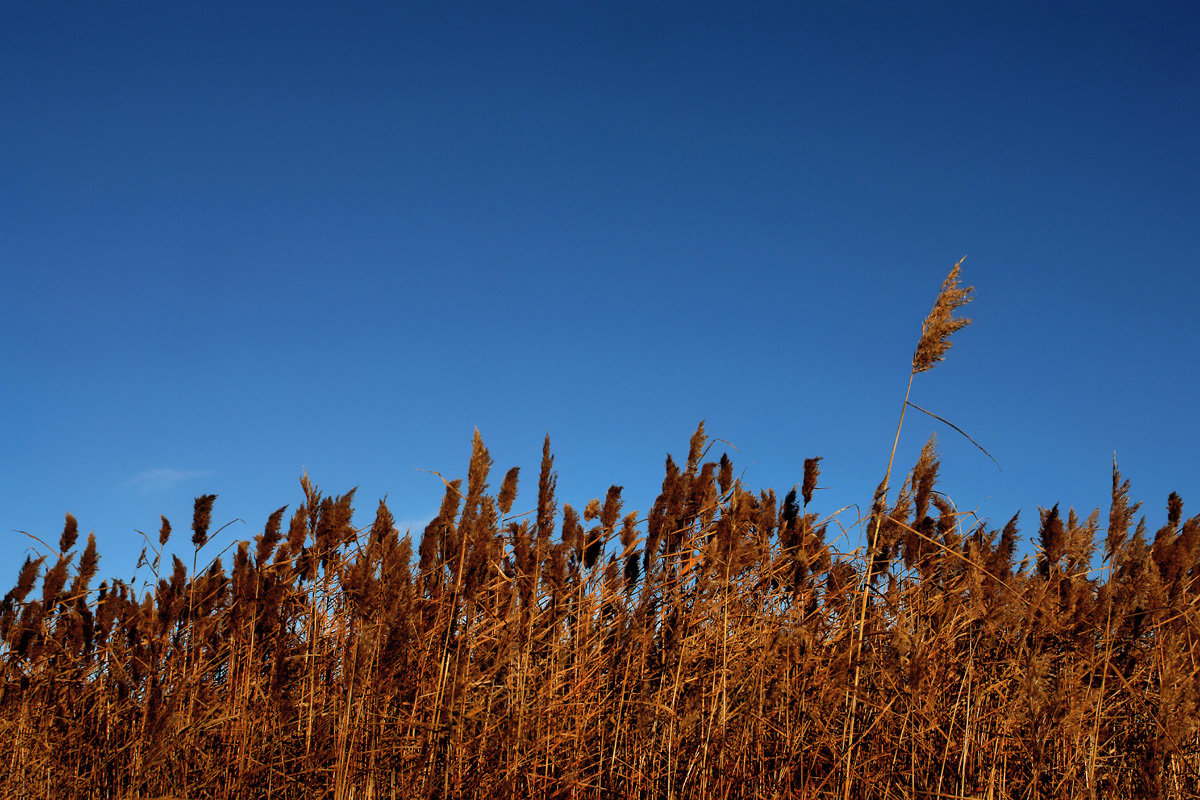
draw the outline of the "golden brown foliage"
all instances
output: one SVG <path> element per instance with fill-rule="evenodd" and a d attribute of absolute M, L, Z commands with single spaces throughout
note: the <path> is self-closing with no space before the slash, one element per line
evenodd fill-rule
<path fill-rule="evenodd" d="M 1112 568 L 1103 581 L 1087 571 L 1089 547 L 1106 534 L 1094 522 L 1043 510 L 1037 570 L 1012 570 L 1017 527 L 961 529 L 960 517 L 933 489 L 937 455 L 927 446 L 894 503 L 881 497 L 874 510 L 902 559 L 830 550 L 816 516 L 803 513 L 795 490 L 776 506 L 773 493 L 751 494 L 736 480 L 722 493 L 716 463 L 671 469 L 657 504 L 660 552 L 644 559 L 637 513 L 620 517 L 619 486 L 583 517 L 564 505 L 561 545 L 539 548 L 532 521 L 504 523 L 485 489 L 487 454 L 477 439 L 467 493 L 449 481 L 442 513 L 426 528 L 419 565 L 383 502 L 368 529 L 347 528 L 349 502 L 305 490 L 306 528 L 328 543 L 305 573 L 269 555 L 279 538 L 283 511 L 272 512 L 258 541 L 235 548 L 230 574 L 219 563 L 191 577 L 181 561 L 144 594 L 120 580 L 87 590 L 97 564 L 91 536 L 70 592 L 62 592 L 72 554 L 64 553 L 43 576 L 41 599 L 29 600 L 43 560 L 27 560 L 1 607 L 0 751 L 7 755 L 0 796 L 100 798 L 172 793 L 194 797 L 392 797 L 831 796 L 843 782 L 843 718 L 853 691 L 860 723 L 852 768 L 852 796 L 944 797 L 1195 796 L 1200 750 L 1200 685 L 1195 668 L 1200 578 L 1193 552 L 1200 519 L 1182 519 L 1178 497 L 1169 501 L 1169 523 L 1150 546 L 1140 532 L 1109 552 Z M 1116 478 L 1112 520 L 1125 524 L 1128 486 Z M 862 647 L 853 648 L 861 590 L 869 591 Z M 288 551 L 319 546 L 293 524 Z"/>
<path fill-rule="evenodd" d="M 190 572 L 179 558 L 161 575 L 156 552 L 144 584 L 108 580 L 91 590 L 99 562 L 93 535 L 73 568 L 78 525 L 68 516 L 58 551 L 26 560 L 0 607 L 0 797 L 96 800 L 130 797 L 247 798 L 918 798 L 1196 797 L 1200 792 L 1200 517 L 1185 519 L 1178 495 L 1167 502 L 1167 522 L 1150 543 L 1115 464 L 1108 527 L 1055 506 L 1040 514 L 1036 568 L 1015 567 L 1016 516 L 1000 532 L 967 520 L 935 486 L 940 466 L 932 438 L 893 499 L 886 476 L 860 528 L 868 547 L 840 553 L 825 540 L 829 519 L 807 511 L 817 488 L 819 458 L 805 460 L 798 485 L 783 497 L 743 486 L 727 454 L 706 462 L 709 441 L 700 425 L 682 467 L 668 456 L 660 494 L 647 515 L 623 511 L 620 485 L 582 506 L 559 505 L 548 437 L 530 516 L 508 517 L 519 495 L 516 468 L 489 494 L 491 457 L 476 433 L 465 480 L 447 480 L 440 512 L 421 532 L 417 553 L 383 501 L 365 528 L 353 526 L 353 492 L 327 497 L 304 475 L 301 500 L 284 532 L 282 507 L 269 514 L 261 534 L 233 547 L 228 571 L 219 558 Z M 942 358 L 964 297 L 954 268 L 925 327 L 912 374 Z M 215 495 L 201 495 L 194 506 L 193 550 L 207 543 Z M 1089 571 L 1098 541 L 1104 570 Z M 158 543 L 165 545 L 172 529 L 164 517 Z"/>

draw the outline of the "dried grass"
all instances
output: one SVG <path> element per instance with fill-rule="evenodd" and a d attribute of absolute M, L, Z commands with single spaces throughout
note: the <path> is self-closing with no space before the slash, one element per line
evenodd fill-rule
<path fill-rule="evenodd" d="M 737 798 L 1194 797 L 1200 794 L 1200 619 L 1200 518 L 1184 519 L 1177 495 L 1168 500 L 1168 524 L 1149 541 L 1115 464 L 1108 527 L 1054 507 L 1040 514 L 1035 565 L 1015 565 L 1017 518 L 999 531 L 969 523 L 935 487 L 940 466 L 932 439 L 893 499 L 888 471 L 867 517 L 857 522 L 869 546 L 840 553 L 826 541 L 827 519 L 807 510 L 818 492 L 819 459 L 805 460 L 798 492 L 752 491 L 736 478 L 729 456 L 705 462 L 710 443 L 701 424 L 681 466 L 668 457 L 661 493 L 647 515 L 623 511 L 619 485 L 581 507 L 558 506 L 550 440 L 545 442 L 535 498 L 522 507 L 515 468 L 489 493 L 491 458 L 477 433 L 463 482 L 448 480 L 441 510 L 414 545 L 381 501 L 370 526 L 353 526 L 353 493 L 327 498 L 305 475 L 300 503 L 283 529 L 284 508 L 271 512 L 260 535 L 233 548 L 229 562 L 158 565 L 172 528 L 164 518 L 147 583 L 105 582 L 98 587 L 94 536 L 75 564 L 76 521 L 68 516 L 58 550 L 25 562 L 0 606 L 0 797 L 29 798 Z M 965 300 L 954 268 L 922 332 L 911 375 L 939 361 L 960 322 L 951 315 Z M 208 544 L 214 496 L 195 501 L 193 554 Z M 1089 570 L 1097 542 L 1104 570 Z"/>

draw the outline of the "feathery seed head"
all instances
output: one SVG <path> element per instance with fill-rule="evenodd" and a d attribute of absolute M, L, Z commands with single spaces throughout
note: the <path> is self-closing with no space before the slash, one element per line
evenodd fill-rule
<path fill-rule="evenodd" d="M 621 495 L 623 490 L 622 486 L 612 485 L 608 490 L 600 515 L 601 524 L 606 531 L 612 531 L 616 524 L 617 519 L 621 511 L 622 503 Z"/>
<path fill-rule="evenodd" d="M 584 564 L 587 569 L 591 569 L 596 563 L 602 550 L 604 539 L 604 530 L 599 526 L 594 526 L 586 533 L 585 546 L 583 556 Z"/>
<path fill-rule="evenodd" d="M 270 515 L 264 529 L 264 533 L 257 539 L 256 556 L 256 563 L 260 569 L 265 564 L 281 537 L 281 520 L 287 506 L 279 508 Z"/>
<path fill-rule="evenodd" d="M 790 549 L 799 544 L 799 527 L 798 523 L 799 515 L 799 506 L 797 502 L 797 490 L 793 487 L 785 497 L 780 516 L 779 529 L 779 537 L 780 543 L 785 549 Z"/>
<path fill-rule="evenodd" d="M 507 515 L 510 511 L 516 498 L 519 472 L 519 467 L 512 467 L 506 474 L 502 482 L 500 490 L 497 498 L 497 502 L 499 510 L 502 515 Z"/>
<path fill-rule="evenodd" d="M 479 497 L 487 487 L 486 480 L 493 463 L 477 428 L 474 433 L 472 448 L 472 453 L 468 468 L 468 497 Z M 468 500 L 468 505 L 472 504 Z"/>
<path fill-rule="evenodd" d="M 80 561 L 76 578 L 72 586 L 72 595 L 77 594 L 86 590 L 90 581 L 95 575 L 98 569 L 98 558 L 95 536 L 93 531 L 88 537 L 86 546 Z"/>
<path fill-rule="evenodd" d="M 690 474 L 694 474 L 704 450 L 707 440 L 704 421 L 702 420 L 690 440 L 688 458 L 686 466 L 686 471 Z"/>
<path fill-rule="evenodd" d="M 1130 481 L 1122 479 L 1114 455 L 1111 501 L 1108 530 L 1105 543 L 1105 559 L 1110 560 L 1126 541 L 1130 524 L 1140 507 L 1141 502 L 1129 504 Z"/>
<path fill-rule="evenodd" d="M 1059 513 L 1059 507 L 1056 503 L 1050 510 L 1040 508 L 1041 524 L 1039 532 L 1039 542 L 1043 553 L 1038 557 L 1038 566 L 1039 574 L 1044 578 L 1048 577 L 1052 568 L 1057 566 L 1065 551 L 1066 544 L 1065 529 Z"/>
<path fill-rule="evenodd" d="M 586 521 L 591 521 L 598 518 L 600 515 L 601 507 L 599 499 L 593 498 L 586 505 L 583 515 L 583 519 Z"/>
<path fill-rule="evenodd" d="M 624 552 L 628 553 L 636 538 L 636 532 L 635 528 L 638 515 L 635 510 L 626 515 L 623 520 L 622 528 L 620 532 L 620 539 Z"/>
<path fill-rule="evenodd" d="M 960 267 L 964 259 L 959 259 L 943 283 L 941 290 L 930 313 L 923 322 L 922 334 L 912 360 L 912 372 L 916 374 L 930 370 L 943 359 L 951 346 L 950 336 L 970 324 L 970 318 L 957 318 L 953 316 L 954 312 L 972 300 L 973 287 L 959 288 Z"/>
<path fill-rule="evenodd" d="M 575 552 L 579 561 L 582 561 L 584 543 L 582 539 L 583 528 L 576 511 L 568 502 L 563 505 L 563 516 L 561 538 L 563 545 Z"/>
<path fill-rule="evenodd" d="M 4 600 L 6 604 L 12 601 L 19 603 L 31 592 L 36 582 L 40 568 L 46 557 L 42 555 L 35 560 L 27 556 L 25 561 L 19 573 L 16 586 L 6 594 Z"/>
<path fill-rule="evenodd" d="M 640 579 L 641 565 L 638 552 L 630 552 L 626 558 L 624 571 L 625 587 L 627 592 L 632 592 L 635 588 Z"/>
<path fill-rule="evenodd" d="M 927 515 L 930 501 L 940 466 L 940 462 L 937 457 L 937 446 L 936 434 L 931 434 L 920 454 L 911 476 L 911 482 L 914 492 L 914 520 L 917 524 Z"/>
<path fill-rule="evenodd" d="M 369 548 L 378 548 L 386 540 L 397 532 L 394 526 L 394 519 L 384 500 L 380 499 L 377 513 L 370 532 L 368 543 Z"/>
<path fill-rule="evenodd" d="M 64 555 L 73 547 L 78 536 L 78 525 L 75 517 L 71 514 L 67 512 L 63 532 L 60 538 L 59 547 L 59 553 Z"/>
<path fill-rule="evenodd" d="M 1175 492 L 1171 492 L 1168 499 L 1168 526 L 1173 529 L 1178 529 L 1181 519 L 1183 502 L 1179 495 Z"/>
<path fill-rule="evenodd" d="M 817 487 L 817 482 L 820 472 L 819 464 L 823 457 L 806 458 L 804 464 L 802 490 L 803 505 L 806 507 L 812 500 L 813 493 Z"/>
<path fill-rule="evenodd" d="M 554 458 L 550 451 L 550 441 L 548 433 L 544 439 L 538 486 L 537 541 L 541 543 L 548 543 L 551 535 L 556 507 L 555 497 L 556 477 L 553 471 Z"/>
<path fill-rule="evenodd" d="M 43 604 L 48 610 L 58 600 L 64 586 L 70 559 L 60 558 L 54 567 L 48 571 L 43 580 Z"/>
<path fill-rule="evenodd" d="M 730 490 L 733 484 L 732 463 L 727 454 L 723 453 L 719 462 L 718 477 L 718 484 L 722 495 L 727 494 Z M 806 475 L 807 473 L 807 461 L 806 463 Z"/>
<path fill-rule="evenodd" d="M 308 531 L 306 506 L 302 505 L 296 509 L 291 519 L 285 543 L 277 554 L 277 561 L 281 552 L 294 557 L 302 550 Z"/>
<path fill-rule="evenodd" d="M 201 548 L 206 544 L 208 537 L 208 529 L 211 523 L 211 514 L 213 503 L 216 498 L 216 494 L 206 494 L 195 498 L 194 506 L 193 531 L 192 542 L 197 550 Z"/>

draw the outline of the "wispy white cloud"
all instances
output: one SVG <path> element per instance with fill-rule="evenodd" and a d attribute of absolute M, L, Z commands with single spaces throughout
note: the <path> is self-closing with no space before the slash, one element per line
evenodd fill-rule
<path fill-rule="evenodd" d="M 402 538 L 409 531 L 414 539 L 419 541 L 420 537 L 424 531 L 425 528 L 437 515 L 436 511 L 426 516 L 406 519 L 395 520 L 393 524 Z"/>
<path fill-rule="evenodd" d="M 126 488 L 132 488 L 143 494 L 166 490 L 184 482 L 213 474 L 212 470 L 180 470 L 164 468 L 143 471 L 134 476 L 122 485 Z"/>

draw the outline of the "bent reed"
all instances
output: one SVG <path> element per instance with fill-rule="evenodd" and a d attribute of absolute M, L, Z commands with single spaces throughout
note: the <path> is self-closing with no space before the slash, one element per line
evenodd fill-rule
<path fill-rule="evenodd" d="M 1034 559 L 1017 564 L 1018 518 L 996 531 L 962 513 L 936 487 L 940 464 L 932 438 L 892 498 L 892 460 L 861 528 L 866 547 L 841 553 L 826 540 L 831 518 L 809 510 L 820 480 L 820 458 L 804 460 L 800 483 L 782 497 L 743 486 L 726 454 L 714 460 L 702 422 L 681 464 L 667 456 L 661 492 L 647 515 L 624 511 L 620 485 L 577 508 L 558 504 L 553 456 L 546 438 L 535 491 L 521 507 L 515 467 L 489 492 L 493 460 L 476 432 L 464 481 L 447 481 L 440 511 L 415 541 L 399 532 L 384 501 L 368 527 L 353 526 L 354 492 L 328 496 L 305 476 L 298 508 L 271 513 L 260 535 L 237 544 L 227 568 L 220 557 L 205 561 L 215 496 L 197 497 L 192 528 L 194 563 L 159 564 L 173 530 L 166 518 L 146 557 L 149 585 L 116 580 L 91 588 L 99 569 L 94 535 L 76 560 L 78 524 L 69 514 L 56 552 L 26 560 L 0 607 L 0 797 L 93 800 L 130 797 L 281 798 L 1180 798 L 1200 796 L 1200 516 L 1184 520 L 1178 495 L 1168 498 L 1168 523 L 1150 539 L 1114 463 L 1109 521 L 1041 508 Z M 956 264 L 926 322 L 909 379 L 942 360 L 971 291 L 959 289 Z"/>

